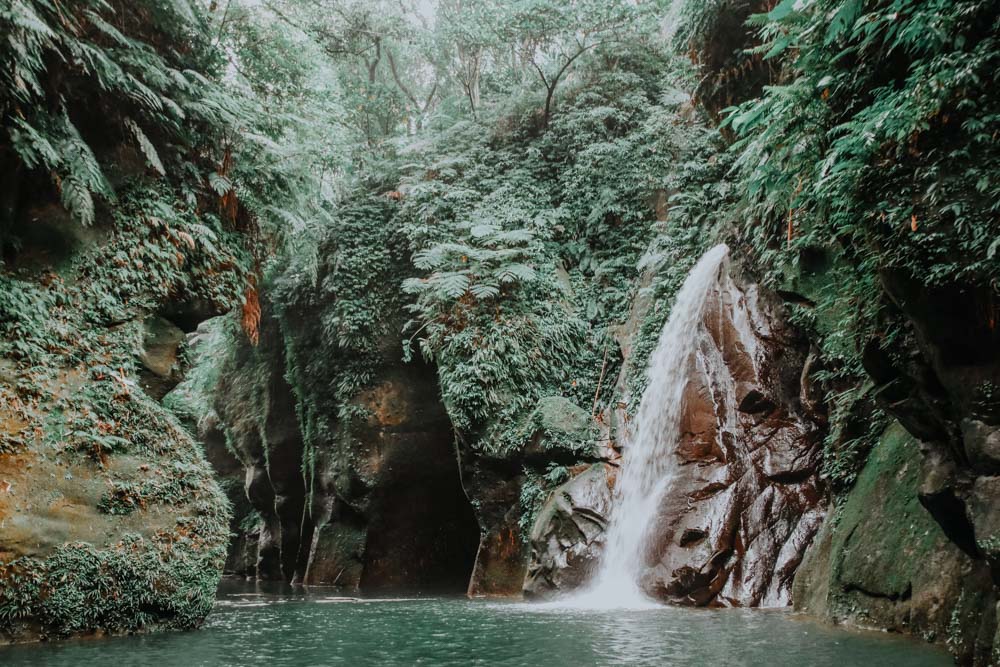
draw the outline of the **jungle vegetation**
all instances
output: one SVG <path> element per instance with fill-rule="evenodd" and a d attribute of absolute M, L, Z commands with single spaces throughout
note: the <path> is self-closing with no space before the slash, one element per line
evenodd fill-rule
<path fill-rule="evenodd" d="M 848 488 L 885 423 L 869 392 L 861 355 L 873 339 L 890 354 L 905 355 L 914 337 L 879 277 L 891 272 L 918 287 L 965 284 L 996 300 L 1000 276 L 1000 4 L 990 0 L 29 0 L 7 0 L 0 9 L 0 353 L 18 379 L 0 398 L 13 405 L 65 369 L 79 368 L 109 382 L 134 374 L 133 331 L 118 326 L 175 304 L 197 304 L 196 314 L 233 312 L 238 334 L 256 340 L 262 297 L 283 314 L 298 305 L 305 284 L 337 297 L 321 324 L 325 343 L 339 362 L 321 370 L 349 416 L 347 399 L 370 380 L 377 343 L 389 333 L 401 337 L 400 359 L 421 356 L 437 369 L 443 400 L 459 438 L 496 456 L 517 446 L 521 418 L 544 396 L 564 396 L 596 416 L 615 396 L 611 381 L 622 363 L 614 337 L 640 290 L 655 302 L 641 325 L 646 355 L 667 315 L 669 298 L 703 249 L 722 239 L 739 249 L 753 273 L 772 288 L 800 290 L 818 261 L 835 274 L 792 309 L 818 343 L 822 381 L 833 409 L 825 472 L 836 485 Z M 131 418 L 108 416 L 123 405 L 108 397 L 79 396 L 79 412 L 109 424 L 97 439 L 79 434 L 80 450 L 97 458 L 120 445 Z M 391 297 L 410 317 L 402 324 L 379 317 Z M 19 602 L 0 599 L 0 617 L 17 613 Z"/>

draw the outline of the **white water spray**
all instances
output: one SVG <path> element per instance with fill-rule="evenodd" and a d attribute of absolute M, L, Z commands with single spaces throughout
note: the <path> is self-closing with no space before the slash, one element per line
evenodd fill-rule
<path fill-rule="evenodd" d="M 635 432 L 624 453 L 616 484 L 602 561 L 591 588 L 571 601 L 572 606 L 606 608 L 637 608 L 655 604 L 640 590 L 639 581 L 643 569 L 645 549 L 653 520 L 662 497 L 672 484 L 677 471 L 675 450 L 678 443 L 684 391 L 688 381 L 691 357 L 695 350 L 705 305 L 728 253 L 728 247 L 722 243 L 705 253 L 688 275 L 678 294 L 668 321 L 662 331 L 648 367 L 648 385 L 642 397 L 635 423 Z"/>

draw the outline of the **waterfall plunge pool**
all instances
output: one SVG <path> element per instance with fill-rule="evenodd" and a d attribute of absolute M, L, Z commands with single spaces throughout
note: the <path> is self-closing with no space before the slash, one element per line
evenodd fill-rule
<path fill-rule="evenodd" d="M 6 667 L 150 665 L 156 667 L 280 666 L 491 665 L 515 667 L 664 666 L 766 665 L 773 667 L 876 665 L 941 666 L 953 664 L 945 650 L 904 636 L 830 628 L 783 611 L 751 610 L 706 610 L 670 607 L 635 610 L 577 610 L 550 605 L 460 598 L 406 598 L 356 599 L 338 597 L 331 589 L 298 589 L 224 581 L 216 607 L 201 630 L 147 635 L 0 647 L 0 663 Z"/>

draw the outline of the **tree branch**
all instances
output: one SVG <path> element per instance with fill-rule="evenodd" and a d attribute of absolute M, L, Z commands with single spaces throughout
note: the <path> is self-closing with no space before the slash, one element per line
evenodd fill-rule
<path fill-rule="evenodd" d="M 415 96 L 402 81 L 398 73 L 396 62 L 391 50 L 387 48 L 386 53 L 390 67 L 391 73 L 397 85 L 407 98 L 411 101 L 418 111 L 422 111 L 420 105 Z"/>

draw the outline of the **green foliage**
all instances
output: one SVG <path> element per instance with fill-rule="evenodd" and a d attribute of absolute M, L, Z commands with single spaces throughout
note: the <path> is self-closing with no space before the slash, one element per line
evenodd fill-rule
<path fill-rule="evenodd" d="M 139 487 L 134 482 L 116 482 L 113 487 L 103 495 L 98 506 L 99 510 L 107 514 L 122 515 L 127 515 L 144 506 L 143 495 Z"/>
<path fill-rule="evenodd" d="M 404 282 L 404 290 L 415 298 L 407 346 L 416 340 L 425 358 L 437 364 L 444 401 L 455 425 L 486 451 L 503 454 L 525 443 L 517 426 L 542 396 L 567 396 L 591 410 L 611 400 L 612 382 L 599 383 L 615 374 L 620 360 L 610 329 L 624 319 L 640 272 L 639 262 L 656 234 L 657 196 L 693 179 L 698 152 L 707 152 L 711 135 L 694 122 L 678 124 L 676 110 L 687 99 L 675 86 L 676 78 L 665 78 L 658 73 L 666 61 L 648 50 L 610 49 L 619 66 L 584 68 L 585 80 L 568 92 L 545 132 L 535 136 L 530 114 L 505 120 L 511 130 L 489 135 L 476 122 L 456 125 L 411 146 L 402 156 L 411 165 L 403 183 L 402 219 L 419 275 Z M 679 161 L 690 169 L 670 169 Z"/>
<path fill-rule="evenodd" d="M 117 544 L 107 549 L 98 549 L 87 543 L 69 543 L 45 559 L 23 558 L 0 566 L 0 575 L 6 584 L 0 590 L 0 627 L 10 626 L 23 619 L 30 619 L 38 623 L 46 635 L 57 637 L 97 630 L 119 633 L 139 630 L 161 624 L 174 628 L 192 628 L 198 625 L 211 608 L 218 579 L 217 571 L 226 552 L 222 542 L 207 542 L 193 534 L 174 543 L 168 535 L 147 540 L 135 535 L 127 535 Z M 205 519 L 180 519 L 179 526 L 193 526 Z"/>
<path fill-rule="evenodd" d="M 220 59 L 201 39 L 205 18 L 184 0 L 157 4 L 86 0 L 66 11 L 48 0 L 16 0 L 0 10 L 0 31 L 9 37 L 0 48 L 0 113 L 9 143 L 23 168 L 48 172 L 65 208 L 84 225 L 95 222 L 95 195 L 113 203 L 115 194 L 94 145 L 105 145 L 109 136 L 134 145 L 154 174 L 185 170 L 192 145 L 210 140 L 211 132 L 239 117 L 234 99 L 200 73 L 218 67 Z M 94 104 L 114 111 L 93 119 L 85 115 Z M 196 47 L 183 55 L 165 46 L 186 42 Z M 98 131 L 93 126 L 94 120 L 102 125 Z"/>
<path fill-rule="evenodd" d="M 196 215 L 192 212 L 178 209 L 169 194 L 152 188 L 126 194 L 115 211 L 116 230 L 100 256 L 81 268 L 81 275 L 89 280 L 92 291 L 82 297 L 97 306 L 95 315 L 114 321 L 122 319 L 124 314 L 103 306 L 114 303 L 128 304 L 131 309 L 143 305 L 150 309 L 168 300 L 193 301 L 202 300 L 220 313 L 229 310 L 241 302 L 244 277 L 249 270 L 250 259 L 242 248 L 239 234 L 225 230 L 215 216 L 208 214 Z"/>
<path fill-rule="evenodd" d="M 332 397 L 340 417 L 350 417 L 353 409 L 352 400 L 359 389 L 370 383 L 386 339 L 401 323 L 393 320 L 393 313 L 399 310 L 398 284 L 402 281 L 405 262 L 397 225 L 393 218 L 395 205 L 386 197 L 360 195 L 344 203 L 338 210 L 323 242 L 324 259 L 316 283 L 300 281 L 302 274 L 292 269 L 279 276 L 274 289 L 287 332 L 302 325 L 301 317 L 317 316 L 320 321 L 312 323 L 318 335 L 307 349 L 289 349 L 290 377 L 295 388 L 310 378 L 325 389 L 316 393 L 329 394 L 326 387 L 332 387 Z M 328 350 L 327 355 L 315 356 L 309 352 L 314 349 Z"/>
<path fill-rule="evenodd" d="M 739 134 L 737 168 L 745 193 L 746 233 L 760 255 L 761 265 L 776 268 L 796 261 L 799 250 L 818 247 L 847 255 L 862 277 L 895 269 L 926 285 L 960 282 L 985 285 L 997 279 L 996 244 L 1000 186 L 994 177 L 1000 156 L 993 136 L 1000 126 L 1000 107 L 989 91 L 996 81 L 1000 51 L 996 35 L 1000 19 L 994 3 L 979 1 L 821 1 L 804 4 L 781 3 L 770 15 L 756 17 L 766 41 L 766 58 L 789 54 L 787 80 L 769 88 L 764 96 L 733 110 L 727 122 Z M 872 328 L 880 303 L 869 299 L 851 324 L 857 332 Z M 865 286 L 846 280 L 837 298 L 852 301 Z"/>
<path fill-rule="evenodd" d="M 182 382 L 164 397 L 163 404 L 172 412 L 188 422 L 189 426 L 197 426 L 201 420 L 211 412 L 214 392 L 219 381 L 223 366 L 236 344 L 236 337 L 245 335 L 236 328 L 234 318 L 220 317 L 208 321 L 199 326 L 199 339 L 195 348 L 185 347 L 183 365 L 187 369 Z"/>
<path fill-rule="evenodd" d="M 570 473 L 566 467 L 556 464 L 550 464 L 544 473 L 537 472 L 530 468 L 524 468 L 524 477 L 519 498 L 521 513 L 518 523 L 523 539 L 527 540 L 529 534 L 542 505 L 552 490 L 570 479 Z"/>
<path fill-rule="evenodd" d="M 319 247 L 319 260 L 314 276 L 294 264 L 268 278 L 281 331 L 287 379 L 295 396 L 298 421 L 303 438 L 302 472 L 310 492 L 314 487 L 319 447 L 344 447 L 337 434 L 349 438 L 351 429 L 370 416 L 357 400 L 359 392 L 373 383 L 387 349 L 398 350 L 394 337 L 402 327 L 399 285 L 406 276 L 406 254 L 394 215 L 396 206 L 390 198 L 359 193 L 345 200 L 333 216 Z"/>
<path fill-rule="evenodd" d="M 825 436 L 822 475 L 831 482 L 836 491 L 845 491 L 853 486 L 866 461 L 869 454 L 878 443 L 891 420 L 882 410 L 874 407 L 870 392 L 872 388 L 870 383 L 851 385 L 842 392 L 832 391 L 828 393 L 830 427 Z M 840 384 L 835 378 L 829 378 L 820 372 L 815 379 L 819 381 L 833 381 L 833 385 Z"/>
<path fill-rule="evenodd" d="M 175 207 L 175 200 L 164 189 L 135 186 L 122 194 L 106 244 L 91 247 L 74 258 L 63 271 L 69 281 L 49 273 L 41 284 L 29 274 L 0 273 L 0 335 L 0 353 L 31 365 L 46 364 L 71 365 L 85 359 L 92 365 L 109 362 L 107 358 L 98 358 L 98 350 L 114 339 L 127 351 L 131 343 L 126 336 L 110 335 L 97 328 L 141 318 L 166 303 L 200 301 L 222 311 L 240 304 L 244 276 L 250 262 L 239 235 L 223 230 L 213 215 L 198 216 Z"/>
<path fill-rule="evenodd" d="M 155 503 L 180 505 L 200 493 L 204 479 L 203 466 L 181 460 L 177 460 L 164 467 L 157 470 L 155 475 L 139 483 L 128 480 L 114 480 L 110 488 L 101 498 L 97 509 L 107 514 L 126 515 Z"/>
<path fill-rule="evenodd" d="M 261 530 L 261 526 L 263 525 L 263 519 L 257 510 L 251 509 L 243 518 L 240 523 L 240 530 L 245 534 L 253 533 Z"/>
<path fill-rule="evenodd" d="M 1000 160 L 995 134 L 1000 130 L 1000 104 L 993 93 L 1000 68 L 1000 13 L 995 3 L 978 0 L 786 0 L 749 19 L 759 33 L 760 46 L 752 49 L 754 56 L 772 64 L 773 80 L 761 95 L 728 110 L 727 126 L 738 138 L 731 151 L 734 183 L 742 196 L 732 209 L 741 215 L 743 236 L 770 285 L 801 293 L 813 303 L 793 308 L 793 318 L 818 340 L 827 371 L 816 377 L 828 390 L 832 425 L 826 441 L 825 473 L 840 490 L 850 486 L 885 421 L 880 411 L 872 412 L 860 354 L 865 345 L 875 344 L 898 364 L 917 343 L 883 284 L 887 275 L 908 281 L 917 289 L 951 286 L 980 291 L 995 300 L 1000 268 L 995 252 L 1000 245 L 1000 185 L 995 177 Z"/>
<path fill-rule="evenodd" d="M 33 364 L 40 362 L 48 349 L 45 333 L 51 332 L 52 322 L 50 312 L 64 300 L 64 296 L 57 291 L 45 289 L 42 285 L 19 280 L 7 274 L 0 273 L 0 333 L 6 354 L 30 360 Z"/>

